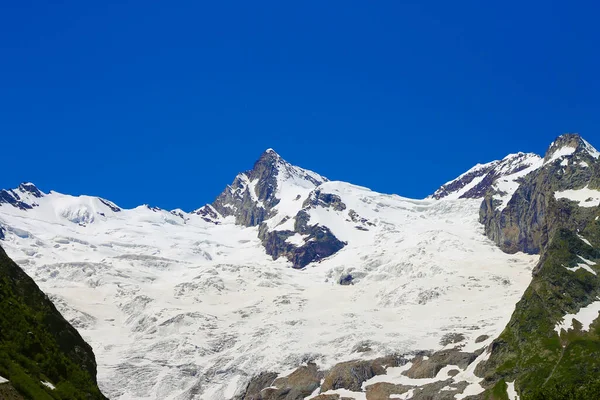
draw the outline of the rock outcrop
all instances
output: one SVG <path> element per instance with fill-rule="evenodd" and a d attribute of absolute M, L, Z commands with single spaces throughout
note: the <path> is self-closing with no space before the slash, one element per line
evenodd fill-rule
<path fill-rule="evenodd" d="M 234 217 L 237 224 L 250 227 L 259 226 L 258 234 L 267 253 L 275 259 L 286 257 L 292 264 L 294 268 L 302 268 L 313 262 L 317 262 L 334 254 L 346 245 L 331 232 L 327 226 L 310 223 L 309 209 L 319 207 L 340 211 L 344 211 L 347 207 L 339 196 L 322 191 L 319 186 L 329 180 L 313 172 L 292 165 L 285 161 L 274 150 L 270 149 L 262 154 L 252 169 L 238 175 L 234 180 L 217 198 L 213 203 L 193 211 L 207 221 L 218 224 L 223 218 Z M 292 242 L 288 239 L 297 235 L 303 238 Z M 289 229 L 280 229 L 289 220 Z M 286 207 L 280 207 L 282 201 L 286 201 Z"/>
<path fill-rule="evenodd" d="M 301 400 L 310 395 L 319 387 L 323 374 L 314 363 L 309 363 L 298 368 L 288 376 L 277 378 L 277 374 L 271 373 L 263 373 L 253 378 L 248 385 L 243 395 L 238 398 L 242 400 Z"/>

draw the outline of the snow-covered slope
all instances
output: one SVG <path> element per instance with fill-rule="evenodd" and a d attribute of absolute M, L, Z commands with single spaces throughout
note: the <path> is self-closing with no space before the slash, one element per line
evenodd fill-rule
<path fill-rule="evenodd" d="M 441 199 L 454 199 L 465 198 L 478 199 L 483 197 L 490 191 L 494 193 L 496 199 L 499 200 L 499 207 L 505 207 L 507 202 L 515 192 L 519 185 L 519 179 L 536 170 L 543 165 L 543 160 L 540 156 L 530 153 L 518 153 L 511 154 L 500 160 L 493 161 L 489 163 L 477 165 L 453 180 L 448 182 L 439 188 L 430 198 Z"/>
<path fill-rule="evenodd" d="M 76 197 L 53 193 L 29 197 L 26 190 L 15 189 L 23 202 L 37 205 L 23 209 L 4 203 L 0 208 L 0 224 L 5 230 L 4 248 L 50 295 L 59 308 L 92 345 L 98 358 L 100 387 L 112 399 L 224 399 L 239 393 L 252 376 L 266 370 L 285 372 L 311 359 L 324 368 L 344 360 L 438 348 L 441 337 L 449 333 L 464 333 L 471 348 L 479 335 L 496 336 L 507 321 L 513 306 L 528 283 L 535 256 L 504 254 L 485 238 L 477 221 L 478 200 L 414 200 L 378 193 L 342 182 L 325 182 L 318 186 L 319 192 L 339 196 L 347 207 L 337 210 L 325 204 L 307 207 L 311 224 L 323 224 L 348 245 L 334 255 L 302 270 L 291 269 L 288 260 L 268 256 L 258 237 L 258 228 L 236 225 L 234 216 L 219 216 L 219 223 L 207 222 L 201 215 L 152 209 L 146 206 L 124 211 L 106 200 L 86 196 Z M 300 204 L 314 193 L 300 185 L 306 191 L 289 190 Z M 281 211 L 293 215 L 298 209 L 281 202 Z M 354 285 L 339 285 L 340 279 L 350 275 Z"/>

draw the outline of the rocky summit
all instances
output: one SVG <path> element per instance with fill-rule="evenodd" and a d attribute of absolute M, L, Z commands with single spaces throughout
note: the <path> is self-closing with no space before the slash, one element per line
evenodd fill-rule
<path fill-rule="evenodd" d="M 142 206 L 126 210 L 103 198 L 43 192 L 30 183 L 0 193 L 0 242 L 10 256 L 37 283 L 60 312 L 95 350 L 100 391 L 110 399 L 369 399 L 592 399 L 600 392 L 600 320 L 600 267 L 600 153 L 578 134 L 558 136 L 543 156 L 516 152 L 500 160 L 477 165 L 422 200 L 380 193 L 345 182 L 331 181 L 318 174 L 290 164 L 272 149 L 265 151 L 250 170 L 239 174 L 212 203 L 190 212 Z M 84 365 L 90 378 L 82 390 L 93 390 L 93 360 L 80 341 L 81 354 L 65 349 L 72 362 Z M 56 382 L 66 378 L 55 371 L 35 370 L 34 379 Z"/>

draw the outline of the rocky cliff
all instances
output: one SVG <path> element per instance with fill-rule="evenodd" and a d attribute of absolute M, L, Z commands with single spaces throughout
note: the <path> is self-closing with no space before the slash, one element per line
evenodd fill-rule
<path fill-rule="evenodd" d="M 500 200 L 494 191 L 487 191 L 480 212 L 480 220 L 485 227 L 485 234 L 497 243 L 502 250 L 513 253 L 519 251 L 530 253 L 538 253 L 545 247 L 555 231 L 561 227 L 578 230 L 582 228 L 589 216 L 586 210 L 600 203 L 600 198 L 595 190 L 600 188 L 600 165 L 598 161 L 599 153 L 587 142 L 576 134 L 566 134 L 556 139 L 551 145 L 546 153 L 542 164 L 536 169 L 518 180 L 518 186 L 508 201 Z"/>

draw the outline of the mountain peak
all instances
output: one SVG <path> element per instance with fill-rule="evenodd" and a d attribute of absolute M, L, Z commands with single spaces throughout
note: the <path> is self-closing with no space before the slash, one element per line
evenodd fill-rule
<path fill-rule="evenodd" d="M 30 182 L 23 182 L 25 183 L 21 183 L 18 187 L 18 191 L 19 190 L 24 193 L 29 193 L 35 197 L 38 198 L 43 197 L 44 194 L 32 183 Z"/>
<path fill-rule="evenodd" d="M 328 180 L 316 173 L 290 164 L 271 148 L 263 152 L 254 164 L 252 169 L 238 174 L 234 180 L 217 198 L 210 206 L 205 206 L 193 212 L 204 216 L 213 223 L 219 216 L 223 217 L 234 216 L 238 224 L 249 226 L 257 226 L 270 217 L 275 213 L 274 208 L 282 199 L 282 191 L 288 193 L 286 189 L 290 189 L 296 197 L 298 191 L 311 190 Z"/>
<path fill-rule="evenodd" d="M 534 169 L 538 168 L 541 164 L 541 159 L 537 154 L 518 152 L 520 153 L 509 154 L 501 160 L 497 160 L 484 164 L 478 164 L 453 180 L 448 182 L 442 186 L 432 195 L 428 198 L 440 199 L 444 198 L 451 199 L 466 198 L 475 199 L 484 198 L 487 192 L 492 188 L 494 191 L 511 192 L 515 185 L 513 181 L 520 178 L 524 174 Z M 507 188 L 498 189 L 498 183 L 501 181 L 505 183 L 510 183 Z"/>
<path fill-rule="evenodd" d="M 279 155 L 273 148 L 269 148 L 265 150 L 263 154 L 267 154 L 279 156 Z"/>
<path fill-rule="evenodd" d="M 586 154 L 596 159 L 600 157 L 600 153 L 590 143 L 585 140 L 577 133 L 568 133 L 560 136 L 553 141 L 546 152 L 543 162 L 548 163 L 563 157 L 575 154 Z"/>

